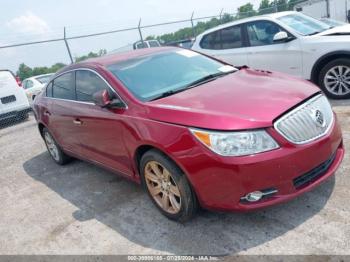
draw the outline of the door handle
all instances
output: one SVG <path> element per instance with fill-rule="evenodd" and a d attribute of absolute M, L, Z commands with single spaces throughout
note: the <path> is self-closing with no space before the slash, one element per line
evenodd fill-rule
<path fill-rule="evenodd" d="M 76 125 L 82 125 L 82 121 L 80 119 L 76 119 L 72 121 L 74 122 L 73 123 Z"/>
<path fill-rule="evenodd" d="M 52 114 L 50 112 L 46 110 L 45 112 L 44 110 L 44 115 L 49 116 Z"/>

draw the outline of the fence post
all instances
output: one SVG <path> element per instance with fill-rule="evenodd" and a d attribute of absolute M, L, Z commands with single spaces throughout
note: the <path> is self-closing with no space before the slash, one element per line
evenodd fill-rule
<path fill-rule="evenodd" d="M 72 64 L 74 63 L 71 53 L 70 48 L 68 42 L 66 38 L 66 29 L 64 26 L 64 40 L 68 53 Z"/>
<path fill-rule="evenodd" d="M 138 26 L 138 28 L 140 39 L 143 45 L 144 45 L 144 42 L 141 30 L 141 18 L 140 18 Z"/>
<path fill-rule="evenodd" d="M 196 37 L 194 25 L 193 20 L 194 12 L 193 10 L 191 17 L 191 21 L 192 33 L 193 37 Z"/>
<path fill-rule="evenodd" d="M 222 19 L 223 7 L 220 12 L 219 19 L 219 20 L 220 25 L 222 23 Z"/>
<path fill-rule="evenodd" d="M 274 8 L 275 12 L 278 12 L 278 9 L 277 0 L 274 0 Z"/>

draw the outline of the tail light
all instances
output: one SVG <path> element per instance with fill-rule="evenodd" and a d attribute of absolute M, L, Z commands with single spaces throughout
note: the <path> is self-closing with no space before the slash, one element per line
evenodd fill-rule
<path fill-rule="evenodd" d="M 22 84 L 22 83 L 19 77 L 17 76 L 15 78 L 17 83 L 21 88 Z"/>

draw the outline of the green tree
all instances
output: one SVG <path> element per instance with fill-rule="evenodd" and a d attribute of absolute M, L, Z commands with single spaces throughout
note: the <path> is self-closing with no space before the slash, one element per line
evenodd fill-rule
<path fill-rule="evenodd" d="M 277 10 L 278 12 L 287 11 L 288 9 L 288 0 L 277 0 L 276 2 L 277 6 Z"/>
<path fill-rule="evenodd" d="M 253 16 L 257 14 L 255 10 L 254 11 L 254 7 L 251 3 L 247 3 L 247 4 L 240 6 L 237 10 L 237 18 L 239 19 L 248 17 Z"/>
<path fill-rule="evenodd" d="M 271 13 L 274 11 L 273 2 L 270 2 L 270 0 L 262 0 L 260 3 L 258 11 L 258 14 L 261 15 Z"/>
<path fill-rule="evenodd" d="M 86 60 L 90 58 L 94 58 L 102 56 L 106 54 L 107 53 L 106 49 L 100 49 L 97 53 L 93 52 L 89 52 L 87 55 L 79 56 L 75 57 L 75 62 L 80 62 Z"/>
<path fill-rule="evenodd" d="M 49 68 L 47 67 L 34 67 L 32 71 L 32 76 L 41 75 L 41 74 L 45 74 L 49 73 Z"/>
<path fill-rule="evenodd" d="M 32 68 L 31 68 L 23 63 L 22 62 L 19 66 L 17 73 L 16 71 L 17 76 L 19 76 L 22 81 L 24 79 L 30 77 L 33 75 L 33 71 Z"/>
<path fill-rule="evenodd" d="M 147 40 L 154 40 L 157 38 L 153 35 L 149 35 L 151 36 L 148 36 L 144 39 Z"/>
<path fill-rule="evenodd" d="M 152 39 L 156 39 L 159 41 L 166 43 L 192 38 L 193 37 L 193 30 L 196 35 L 200 34 L 206 30 L 214 27 L 220 25 L 220 24 L 229 22 L 234 20 L 234 17 L 226 13 L 224 13 L 221 18 L 221 20 L 217 18 L 213 18 L 208 21 L 204 22 L 198 22 L 194 27 L 194 31 L 193 29 L 192 31 L 192 27 L 186 27 L 178 30 L 172 33 L 169 33 L 158 36 L 157 37 L 153 36 L 149 36 L 145 39 L 147 40 Z"/>
<path fill-rule="evenodd" d="M 66 66 L 66 64 L 62 63 L 56 63 L 50 67 L 49 72 L 50 73 L 54 73 L 61 69 L 62 68 Z"/>
<path fill-rule="evenodd" d="M 300 0 L 289 0 L 288 3 L 288 10 L 293 10 L 295 5 L 300 2 L 303 2 Z"/>

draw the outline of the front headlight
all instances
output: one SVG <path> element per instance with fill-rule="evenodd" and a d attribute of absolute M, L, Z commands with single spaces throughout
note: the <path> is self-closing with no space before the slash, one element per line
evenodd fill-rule
<path fill-rule="evenodd" d="M 250 155 L 263 152 L 268 151 L 279 148 L 279 146 L 275 140 L 264 130 L 247 131 L 237 132 L 222 132 L 208 131 L 197 129 L 189 129 L 199 141 L 200 141 L 214 152 L 220 155 L 225 156 L 241 156 Z"/>

